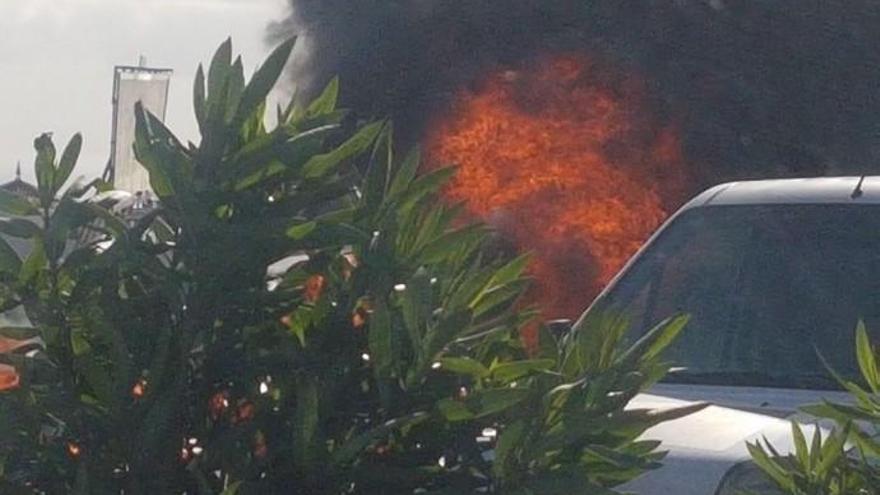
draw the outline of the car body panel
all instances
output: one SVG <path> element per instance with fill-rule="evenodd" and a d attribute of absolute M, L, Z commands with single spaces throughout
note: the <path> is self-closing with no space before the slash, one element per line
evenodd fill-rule
<path fill-rule="evenodd" d="M 732 182 L 719 185 L 706 190 L 684 206 L 683 210 L 695 207 L 713 205 L 801 204 L 843 204 L 858 203 L 875 204 L 880 203 L 880 176 L 868 176 L 864 177 L 839 177 L 761 180 Z M 859 193 L 853 195 L 860 181 Z"/>
<path fill-rule="evenodd" d="M 662 441 L 661 449 L 669 452 L 661 468 L 647 473 L 622 487 L 621 491 L 629 491 L 644 495 L 712 495 L 725 474 L 738 463 L 750 459 L 745 444 L 766 438 L 781 452 L 786 453 L 792 448 L 791 421 L 796 420 L 801 423 L 812 423 L 813 419 L 797 413 L 798 408 L 827 399 L 840 402 L 849 401 L 848 395 L 842 392 L 742 387 L 724 387 L 697 385 L 659 384 L 648 393 L 637 396 L 628 407 L 635 408 L 664 409 L 704 402 L 712 404 L 701 411 L 686 417 L 660 424 L 646 431 L 642 438 Z M 813 436 L 808 430 L 807 437 Z"/>
<path fill-rule="evenodd" d="M 806 424 L 815 423 L 815 419 L 798 412 L 800 407 L 825 400 L 848 402 L 850 397 L 846 393 L 823 390 L 783 389 L 742 386 L 721 386 L 670 384 L 659 384 L 648 393 L 638 396 L 629 406 L 636 408 L 666 408 L 704 402 L 712 404 L 698 413 L 656 426 L 645 433 L 643 438 L 663 441 L 661 449 L 670 451 L 662 468 L 650 472 L 620 488 L 644 495 L 713 495 L 726 472 L 736 465 L 749 459 L 746 443 L 766 438 L 782 453 L 792 449 L 791 420 Z M 612 289 L 634 263 L 678 216 L 687 210 L 709 206 L 739 205 L 816 204 L 880 204 L 880 176 L 745 181 L 722 184 L 708 189 L 692 199 L 667 220 L 617 274 L 587 310 L 584 316 Z M 823 421 L 823 428 L 831 426 Z"/>

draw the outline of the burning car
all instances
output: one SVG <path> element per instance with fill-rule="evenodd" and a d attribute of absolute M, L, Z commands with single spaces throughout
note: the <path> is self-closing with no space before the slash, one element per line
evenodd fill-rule
<path fill-rule="evenodd" d="M 789 421 L 813 422 L 798 412 L 800 406 L 827 400 L 845 400 L 822 360 L 844 376 L 858 377 L 853 330 L 860 319 L 871 329 L 880 328 L 880 306 L 876 299 L 880 282 L 880 176 L 749 181 L 723 184 L 701 193 L 675 213 L 617 275 L 587 311 L 614 310 L 627 314 L 634 329 L 647 329 L 662 318 L 684 312 L 691 316 L 690 324 L 670 350 L 670 358 L 678 367 L 658 386 L 635 401 L 637 407 L 664 407 L 705 400 L 713 405 L 697 414 L 655 427 L 645 434 L 649 438 L 661 440 L 670 452 L 662 469 L 654 471 L 624 487 L 641 494 L 726 495 L 743 492 L 776 493 L 749 459 L 745 443 L 765 437 L 783 452 L 791 446 Z"/>

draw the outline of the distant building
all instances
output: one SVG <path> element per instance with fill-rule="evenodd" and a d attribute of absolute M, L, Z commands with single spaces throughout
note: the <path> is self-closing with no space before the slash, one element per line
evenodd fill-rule
<path fill-rule="evenodd" d="M 114 189 L 135 193 L 140 192 L 151 192 L 148 171 L 134 158 L 133 145 L 135 138 L 135 104 L 140 101 L 146 109 L 164 122 L 172 70 L 145 67 L 145 62 L 142 57 L 139 66 L 115 66 L 112 102 L 113 111 L 110 160 L 104 177 L 113 184 Z"/>
<path fill-rule="evenodd" d="M 25 197 L 38 198 L 38 191 L 35 186 L 25 181 L 21 177 L 21 166 L 19 162 L 16 167 L 16 172 L 15 179 L 6 183 L 0 185 L 0 189 Z"/>
<path fill-rule="evenodd" d="M 20 163 L 17 166 L 14 180 L 5 183 L 0 185 L 0 189 L 17 195 L 26 198 L 38 198 L 38 189 L 33 185 L 25 181 L 21 177 L 21 168 Z M 19 326 L 23 327 L 32 326 L 22 306 L 18 306 L 0 314 L 0 326 L 6 327 Z M 5 234 L 0 234 L 0 236 L 16 253 L 21 260 L 25 260 L 32 250 L 32 243 L 30 240 L 13 237 Z M 38 223 L 40 222 L 39 218 L 33 216 L 32 220 Z"/>
<path fill-rule="evenodd" d="M 25 198 L 38 198 L 39 193 L 37 187 L 25 181 L 21 177 L 21 167 L 19 162 L 16 168 L 16 172 L 15 179 L 0 185 L 0 189 Z M 30 240 L 13 237 L 5 234 L 0 234 L 6 242 L 18 255 L 21 259 L 25 259 L 32 250 L 32 244 Z M 29 219 L 41 224 L 41 220 L 35 216 Z"/>

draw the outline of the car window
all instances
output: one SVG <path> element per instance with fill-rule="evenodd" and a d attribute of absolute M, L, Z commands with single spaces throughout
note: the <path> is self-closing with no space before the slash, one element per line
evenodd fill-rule
<path fill-rule="evenodd" d="M 822 349 L 823 357 L 837 370 L 848 375 L 857 374 L 852 348 L 855 324 L 863 318 L 870 328 L 879 326 L 880 312 L 871 298 L 880 288 L 880 210 L 874 206 L 852 205 L 772 205 L 764 206 L 722 206 L 693 209 L 676 218 L 648 248 L 599 303 L 599 307 L 610 307 L 627 313 L 641 332 L 663 318 L 676 313 L 691 314 L 691 322 L 669 356 L 686 370 L 679 375 L 702 376 L 707 383 L 746 383 L 775 386 L 811 387 L 830 382 L 816 349 Z"/>

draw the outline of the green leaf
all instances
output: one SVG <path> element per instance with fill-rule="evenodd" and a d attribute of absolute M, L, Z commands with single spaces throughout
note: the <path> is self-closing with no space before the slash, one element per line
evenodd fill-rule
<path fill-rule="evenodd" d="M 833 431 L 829 437 L 822 446 L 821 452 L 822 456 L 821 462 L 815 467 L 815 471 L 819 474 L 823 476 L 827 475 L 835 465 L 841 462 L 846 462 L 846 444 L 851 425 L 847 424 L 843 430 Z M 817 425 L 815 435 L 818 437 L 821 431 Z"/>
<path fill-rule="evenodd" d="M 0 337 L 22 341 L 36 338 L 40 336 L 40 331 L 33 327 L 0 327 Z"/>
<path fill-rule="evenodd" d="M 859 428 L 851 428 L 850 437 L 860 451 L 866 455 L 875 458 L 880 458 L 880 444 L 877 440 L 873 431 L 869 433 L 860 431 Z"/>
<path fill-rule="evenodd" d="M 244 121 L 240 128 L 240 134 L 242 142 L 248 142 L 254 139 L 257 139 L 268 134 L 265 125 L 265 117 L 267 105 L 266 101 L 260 103 L 250 117 Z"/>
<path fill-rule="evenodd" d="M 85 208 L 93 218 L 100 220 L 107 230 L 120 237 L 126 235 L 127 227 L 123 219 L 115 215 L 112 211 L 94 203 L 85 203 Z"/>
<path fill-rule="evenodd" d="M 227 82 L 232 63 L 232 42 L 231 38 L 227 38 L 218 48 L 213 57 L 209 67 L 207 84 L 208 86 L 208 108 L 223 106 L 221 99 L 225 99 Z"/>
<path fill-rule="evenodd" d="M 277 125 L 281 126 L 290 123 L 291 116 L 297 107 L 297 100 L 298 90 L 295 84 L 289 91 L 291 95 L 287 103 L 284 107 L 279 103 L 276 107 L 276 115 Z"/>
<path fill-rule="evenodd" d="M 395 364 L 394 353 L 394 330 L 392 323 L 391 316 L 384 298 L 376 297 L 373 302 L 373 312 L 370 316 L 368 330 L 370 360 L 373 365 L 376 376 L 384 378 L 390 376 Z"/>
<path fill-rule="evenodd" d="M 393 181 L 389 190 L 389 195 L 395 195 L 404 191 L 409 187 L 417 172 L 421 161 L 421 151 L 419 147 L 414 147 L 407 155 L 394 175 Z"/>
<path fill-rule="evenodd" d="M 555 359 L 561 355 L 560 344 L 557 338 L 547 325 L 540 325 L 538 329 L 538 342 L 535 357 L 542 358 L 551 358 Z M 564 335 L 559 338 L 564 340 Z"/>
<path fill-rule="evenodd" d="M 456 422 L 470 420 L 476 418 L 473 412 L 469 410 L 465 403 L 462 401 L 447 398 L 439 401 L 437 405 L 439 411 L 447 421 Z"/>
<path fill-rule="evenodd" d="M 135 153 L 137 159 L 149 171 L 151 185 L 155 193 L 161 198 L 168 198 L 172 196 L 177 196 L 178 201 L 189 199 L 189 191 L 193 173 L 192 162 L 186 154 L 182 145 L 160 119 L 145 109 L 140 101 L 135 106 L 136 130 Z"/>
<path fill-rule="evenodd" d="M 556 359 L 536 359 L 532 360 L 514 361 L 493 365 L 490 369 L 492 378 L 502 382 L 507 383 L 537 371 L 543 371 L 552 369 L 556 363 Z"/>
<path fill-rule="evenodd" d="M 195 115 L 201 134 L 204 135 L 207 129 L 206 124 L 207 113 L 206 102 L 206 86 L 204 70 L 202 64 L 199 64 L 195 77 L 193 93 L 193 103 Z"/>
<path fill-rule="evenodd" d="M 808 414 L 818 417 L 828 418 L 833 419 L 841 423 L 845 423 L 853 421 L 877 422 L 877 416 L 871 412 L 863 410 L 857 407 L 843 404 L 837 404 L 826 401 L 821 404 L 806 406 L 800 409 Z"/>
<path fill-rule="evenodd" d="M 401 228 L 403 231 L 399 237 L 398 246 L 402 256 L 421 249 L 433 239 L 440 237 L 445 226 L 441 224 L 445 208 L 438 206 L 436 208 L 410 213 L 413 218 L 407 221 L 401 220 Z"/>
<path fill-rule="evenodd" d="M 802 466 L 809 466 L 808 457 L 810 452 L 807 446 L 806 440 L 802 430 L 797 422 L 793 421 L 792 420 L 791 425 L 792 436 L 794 444 L 794 452 Z"/>
<path fill-rule="evenodd" d="M 456 169 L 452 167 L 435 169 L 413 180 L 410 187 L 401 192 L 399 197 L 395 199 L 403 211 L 413 207 L 416 203 L 437 192 L 455 173 Z"/>
<path fill-rule="evenodd" d="M 59 162 L 57 171 L 55 172 L 53 189 L 57 191 L 61 189 L 70 176 L 75 166 L 80 154 L 82 146 L 82 138 L 81 134 L 77 133 L 71 139 L 63 151 Z"/>
<path fill-rule="evenodd" d="M 287 236 L 295 240 L 301 240 L 305 238 L 315 230 L 317 226 L 317 222 L 311 221 L 292 226 L 286 231 Z"/>
<path fill-rule="evenodd" d="M 863 376 L 871 389 L 875 394 L 880 393 L 880 373 L 874 352 L 863 321 L 859 320 L 856 331 L 857 357 L 860 369 Z"/>
<path fill-rule="evenodd" d="M 502 412 L 520 403 L 530 395 L 530 390 L 526 388 L 515 388 L 488 389 L 473 391 L 463 400 L 447 398 L 438 401 L 438 408 L 448 421 L 460 421 L 485 417 Z"/>
<path fill-rule="evenodd" d="M 320 96 L 311 102 L 311 104 L 307 107 L 305 115 L 306 118 L 329 113 L 335 110 L 339 93 L 339 81 L 338 77 L 334 77 L 325 88 Z"/>
<path fill-rule="evenodd" d="M 306 336 L 306 332 L 313 323 L 313 308 L 307 305 L 303 305 L 298 308 L 291 314 L 289 326 L 290 330 L 296 337 L 301 347 L 305 348 L 308 344 Z"/>
<path fill-rule="evenodd" d="M 400 297 L 400 301 L 404 324 L 415 352 L 418 356 L 421 352 L 420 343 L 421 343 L 433 310 L 433 292 L 431 286 L 429 274 L 423 269 L 419 269 L 413 277 L 407 282 L 406 287 Z"/>
<path fill-rule="evenodd" d="M 624 363 L 639 362 L 647 362 L 659 356 L 674 340 L 684 328 L 690 319 L 690 315 L 681 315 L 664 320 L 649 331 L 628 349 L 620 358 L 620 362 Z"/>
<path fill-rule="evenodd" d="M 393 131 L 390 124 L 385 124 L 375 139 L 373 152 L 366 172 L 366 176 L 362 183 L 363 198 L 362 202 L 366 211 L 374 211 L 382 202 L 385 197 L 393 164 L 393 150 L 392 139 Z"/>
<path fill-rule="evenodd" d="M 584 451 L 587 457 L 594 461 L 598 461 L 609 464 L 617 468 L 626 470 L 633 469 L 644 469 L 650 467 L 651 463 L 650 460 L 646 459 L 641 456 L 615 450 L 606 446 L 599 444 L 592 444 L 585 447 Z"/>
<path fill-rule="evenodd" d="M 642 440 L 634 442 L 627 447 L 627 451 L 631 453 L 638 454 L 642 455 L 649 454 L 657 450 L 662 444 L 662 442 L 658 440 Z"/>
<path fill-rule="evenodd" d="M 468 306 L 476 312 L 476 307 L 483 306 L 481 313 L 491 308 L 497 303 L 505 300 L 511 296 L 517 295 L 525 288 L 525 284 L 521 283 L 513 287 L 513 291 L 506 291 L 502 289 L 518 281 L 528 262 L 529 257 L 523 254 L 495 272 L 484 286 L 473 298 Z M 484 298 L 491 296 L 488 304 L 484 304 Z"/>
<path fill-rule="evenodd" d="M 614 415 L 609 419 L 608 424 L 609 428 L 613 430 L 621 430 L 633 434 L 640 434 L 652 426 L 665 422 L 675 420 L 693 414 L 702 410 L 709 406 L 709 403 L 697 403 L 689 405 L 659 410 L 639 409 L 631 409 L 625 410 Z"/>
<path fill-rule="evenodd" d="M 340 109 L 328 113 L 304 119 L 298 115 L 291 118 L 291 122 L 284 126 L 300 132 L 305 132 L 312 129 L 329 125 L 333 125 L 338 127 L 342 126 L 343 121 L 350 112 L 348 110 Z"/>
<path fill-rule="evenodd" d="M 359 434 L 355 436 L 340 446 L 333 454 L 333 459 L 335 463 L 344 465 L 354 461 L 358 455 L 371 445 L 385 438 L 394 431 L 404 428 L 413 426 L 429 419 L 430 415 L 424 412 L 417 412 L 412 414 L 390 420 L 381 425 Z"/>
<path fill-rule="evenodd" d="M 299 465 L 307 465 L 314 461 L 314 446 L 317 436 L 319 424 L 319 398 L 318 385 L 312 377 L 303 377 L 297 380 L 296 389 L 296 406 L 294 418 L 294 460 Z"/>
<path fill-rule="evenodd" d="M 484 293 L 496 271 L 494 267 L 488 266 L 478 270 L 474 270 L 471 272 L 467 272 L 458 285 L 454 287 L 454 291 L 448 304 L 453 308 L 466 307 L 471 308 L 476 306 L 478 302 L 478 298 Z"/>
<path fill-rule="evenodd" d="M 41 239 L 34 243 L 33 248 L 21 267 L 19 275 L 19 281 L 24 284 L 32 283 L 40 274 L 45 268 L 48 262 L 45 251 L 44 244 Z"/>
<path fill-rule="evenodd" d="M 298 134 L 289 139 L 286 131 L 277 129 L 271 133 L 254 139 L 232 157 L 229 161 L 232 165 L 231 170 L 233 174 L 232 179 L 237 181 L 235 185 L 236 190 L 244 190 L 274 176 L 284 174 L 288 176 L 294 176 L 307 161 L 322 150 L 324 141 L 329 135 L 337 130 L 339 126 L 325 126 Z"/>
<path fill-rule="evenodd" d="M 812 470 L 818 466 L 823 455 L 822 448 L 822 430 L 817 425 L 814 429 L 814 434 L 813 434 L 811 447 L 809 451 L 805 452 L 803 456 L 797 455 L 802 466 L 805 466 Z"/>
<path fill-rule="evenodd" d="M 340 249 L 347 245 L 365 241 L 370 239 L 370 235 L 362 231 L 357 227 L 342 221 L 334 220 L 310 222 L 308 224 L 314 223 L 314 228 L 304 223 L 292 228 L 295 230 L 288 230 L 287 236 L 295 240 L 302 241 L 305 246 L 316 248 L 327 249 L 334 246 Z"/>
<path fill-rule="evenodd" d="M 488 312 L 496 310 L 504 305 L 508 305 L 512 304 L 521 297 L 529 286 L 530 281 L 526 279 L 522 279 L 500 287 L 496 287 L 484 293 L 479 302 L 474 308 L 474 314 L 476 318 Z"/>
<path fill-rule="evenodd" d="M 510 476 L 509 469 L 511 465 L 515 464 L 512 458 L 526 433 L 526 424 L 525 420 L 520 419 L 505 427 L 498 438 L 495 448 L 495 458 L 492 465 L 492 470 L 494 474 L 503 484 L 504 480 Z"/>
<path fill-rule="evenodd" d="M 226 106 L 224 114 L 224 122 L 231 122 L 235 119 L 245 87 L 245 80 L 243 64 L 240 56 L 238 56 L 232 65 L 229 73 L 226 91 Z M 234 123 L 233 127 L 238 127 Z M 261 113 L 260 118 L 263 118 Z"/>
<path fill-rule="evenodd" d="M 425 264 L 431 264 L 438 263 L 448 258 L 453 251 L 464 245 L 473 242 L 480 241 L 486 237 L 488 230 L 483 224 L 473 224 L 447 232 L 427 244 L 418 256 L 418 259 Z"/>
<path fill-rule="evenodd" d="M 525 254 L 514 259 L 498 270 L 492 278 L 489 285 L 492 286 L 507 284 L 515 281 L 521 277 L 530 259 L 529 255 Z"/>
<path fill-rule="evenodd" d="M 72 339 L 71 344 L 82 352 L 76 356 L 76 368 L 85 377 L 85 381 L 98 399 L 101 404 L 108 405 L 112 403 L 114 399 L 113 394 L 113 385 L 107 371 L 99 362 L 99 358 L 95 352 L 91 352 L 87 345 L 83 349 L 81 341 L 78 348 L 77 341 Z"/>
<path fill-rule="evenodd" d="M 229 484 L 229 486 L 221 492 L 221 495 L 237 495 L 243 482 L 240 481 Z"/>
<path fill-rule="evenodd" d="M 41 235 L 41 229 L 36 225 L 30 221 L 20 218 L 7 219 L 9 220 L 0 219 L 0 232 L 13 237 L 28 239 Z"/>
<path fill-rule="evenodd" d="M 436 324 L 430 327 L 426 333 L 423 342 L 423 348 L 422 357 L 427 365 L 434 361 L 436 356 L 442 349 L 455 340 L 458 335 L 466 330 L 472 318 L 472 314 L 469 311 L 463 310 L 451 314 L 443 318 Z"/>
<path fill-rule="evenodd" d="M 40 196 L 43 206 L 47 207 L 51 201 L 55 193 L 54 184 L 56 151 L 50 134 L 45 133 L 35 139 L 34 144 L 37 154 L 35 164 L 35 168 Z"/>
<path fill-rule="evenodd" d="M 662 330 L 658 330 L 656 336 L 647 348 L 642 356 L 641 361 L 647 361 L 656 358 L 674 341 L 686 326 L 690 319 L 690 315 L 679 315 L 668 321 L 667 325 L 661 326 Z"/>
<path fill-rule="evenodd" d="M 21 271 L 21 260 L 15 250 L 11 248 L 7 241 L 0 236 L 0 272 L 16 275 Z"/>
<path fill-rule="evenodd" d="M 750 455 L 755 463 L 761 470 L 771 478 L 784 490 L 793 493 L 795 489 L 793 481 L 788 474 L 787 470 L 782 467 L 775 459 L 771 457 L 763 447 L 758 443 L 753 443 L 747 442 L 746 445 Z"/>
<path fill-rule="evenodd" d="M 303 175 L 307 178 L 313 178 L 320 177 L 334 169 L 341 163 L 358 155 L 370 147 L 381 130 L 384 126 L 384 122 L 376 122 L 363 127 L 353 136 L 341 145 L 328 153 L 316 156 L 309 160 L 303 168 Z"/>
<path fill-rule="evenodd" d="M 256 71 L 244 90 L 232 126 L 238 126 L 254 113 L 263 101 L 264 102 L 281 75 L 295 45 L 297 37 L 293 37 L 279 45 L 266 60 L 260 68 Z M 284 124 L 280 120 L 279 125 Z"/>
<path fill-rule="evenodd" d="M 467 375 L 477 378 L 483 378 L 489 376 L 490 370 L 478 361 L 467 357 L 447 357 L 438 359 L 442 369 L 456 374 Z"/>
<path fill-rule="evenodd" d="M 92 347 L 88 340 L 85 337 L 81 331 L 77 331 L 71 333 L 71 348 L 75 356 L 81 356 L 91 351 Z"/>

